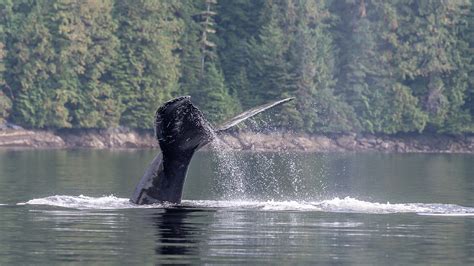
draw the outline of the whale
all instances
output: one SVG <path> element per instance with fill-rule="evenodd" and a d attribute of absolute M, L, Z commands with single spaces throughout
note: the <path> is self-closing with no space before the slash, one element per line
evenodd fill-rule
<path fill-rule="evenodd" d="M 155 136 L 158 142 L 160 150 L 146 169 L 142 177 L 138 183 L 130 199 L 132 203 L 141 205 L 148 204 L 161 204 L 166 203 L 177 204 L 181 203 L 184 185 L 189 165 L 195 152 L 234 127 L 245 120 L 271 108 L 293 100 L 293 98 L 286 98 L 255 107 L 244 112 L 226 121 L 222 124 L 216 127 L 212 126 L 205 118 L 203 114 L 191 101 L 191 96 L 181 96 L 166 102 L 158 108 L 155 114 Z"/>

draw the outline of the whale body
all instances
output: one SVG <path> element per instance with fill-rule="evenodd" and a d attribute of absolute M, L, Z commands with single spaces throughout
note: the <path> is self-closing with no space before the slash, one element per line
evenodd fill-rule
<path fill-rule="evenodd" d="M 215 128 L 205 119 L 202 113 L 191 101 L 190 96 L 181 96 L 165 103 L 156 111 L 155 118 L 155 135 L 159 143 L 161 152 L 157 154 L 149 165 L 141 179 L 137 185 L 130 199 L 131 203 L 140 204 L 169 203 L 180 203 L 187 171 L 190 162 L 194 153 L 202 147 L 209 143 L 220 134 L 228 130 L 243 121 L 255 115 L 268 109 L 292 100 L 294 98 L 288 98 L 273 102 L 260 106 L 251 109 L 238 115 Z"/>

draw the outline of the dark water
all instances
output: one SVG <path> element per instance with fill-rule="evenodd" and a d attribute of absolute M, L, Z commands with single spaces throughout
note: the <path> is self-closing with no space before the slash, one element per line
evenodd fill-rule
<path fill-rule="evenodd" d="M 127 200 L 146 165 L 155 156 L 152 151 L 0 151 L 0 265 L 23 264 L 60 264 L 67 262 L 91 264 L 228 263 L 250 264 L 259 263 L 278 264 L 313 263 L 336 264 L 474 264 L 474 155 L 390 154 L 333 154 L 221 153 L 199 152 L 191 164 L 182 205 L 141 207 L 130 204 Z"/>

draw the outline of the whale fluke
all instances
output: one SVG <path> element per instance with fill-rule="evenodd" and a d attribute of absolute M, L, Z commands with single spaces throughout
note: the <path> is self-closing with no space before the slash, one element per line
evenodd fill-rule
<path fill-rule="evenodd" d="M 289 97 L 291 98 L 287 98 L 280 100 L 272 102 L 259 106 L 255 107 L 244 112 L 226 121 L 222 124 L 216 129 L 216 132 L 223 132 L 238 124 L 247 119 L 275 106 L 288 102 L 294 99 L 293 97 Z"/>
<path fill-rule="evenodd" d="M 190 96 L 182 96 L 169 101 L 164 104 L 156 110 L 155 121 L 155 134 L 160 146 L 161 151 L 153 160 L 149 165 L 131 197 L 130 201 L 136 204 L 148 204 L 169 202 L 170 203 L 180 203 L 185 179 L 188 167 L 193 155 L 197 150 L 210 142 L 216 137 L 216 133 L 222 133 L 243 121 L 253 116 L 268 109 L 292 100 L 294 98 L 288 98 L 276 101 L 259 106 L 246 111 L 225 122 L 221 125 L 214 129 L 210 123 L 205 119 L 201 111 L 191 103 Z"/>

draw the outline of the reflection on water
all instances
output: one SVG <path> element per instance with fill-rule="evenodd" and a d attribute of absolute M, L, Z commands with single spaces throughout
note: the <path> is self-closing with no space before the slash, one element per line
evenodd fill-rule
<path fill-rule="evenodd" d="M 184 208 L 170 208 L 161 213 L 153 215 L 151 218 L 156 228 L 156 240 L 155 253 L 161 257 L 168 259 L 182 260 L 183 256 L 190 257 L 198 257 L 199 251 L 199 239 L 194 236 L 199 234 L 204 228 L 199 227 L 199 224 L 189 222 L 189 218 L 190 214 L 202 212 L 196 209 L 196 210 Z M 181 261 L 182 264 L 187 262 Z M 164 262 L 162 259 L 160 262 Z"/>
<path fill-rule="evenodd" d="M 0 151 L 0 265 L 27 264 L 61 264 L 65 262 L 89 264 L 161 264 L 169 263 L 190 264 L 257 264 L 433 264 L 474 264 L 474 183 L 471 176 L 474 171 L 474 155 L 378 154 L 310 154 L 242 153 L 230 154 L 235 160 L 232 167 L 224 166 L 213 153 L 199 153 L 192 162 L 185 188 L 185 199 L 180 206 L 167 205 L 137 206 L 130 203 L 128 197 L 149 161 L 154 155 L 152 151 Z M 235 183 L 232 177 L 240 178 Z"/>

